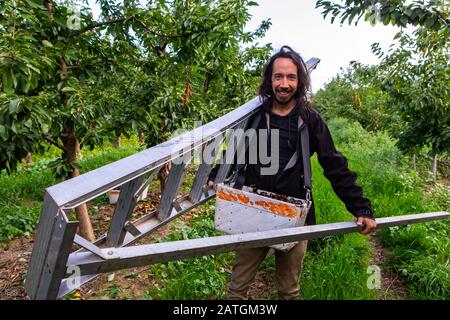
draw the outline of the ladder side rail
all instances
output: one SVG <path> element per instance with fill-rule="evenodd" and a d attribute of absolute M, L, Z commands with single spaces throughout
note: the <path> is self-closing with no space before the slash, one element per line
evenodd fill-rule
<path fill-rule="evenodd" d="M 35 298 L 38 290 L 40 279 L 42 275 L 44 267 L 46 263 L 46 259 L 53 228 L 55 221 L 55 216 L 57 216 L 59 210 L 57 205 L 50 195 L 46 192 L 44 196 L 44 199 L 40 217 L 38 224 L 35 238 L 30 262 L 27 273 L 25 285 L 27 293 L 31 298 Z"/>
<path fill-rule="evenodd" d="M 49 299 L 56 299 L 57 297 L 62 280 L 65 278 L 67 270 L 66 266 L 78 225 L 78 221 L 70 222 L 67 218 L 61 209 L 54 219 L 51 236 L 45 261 L 39 281 L 36 292 L 33 298 L 38 300 Z"/>
<path fill-rule="evenodd" d="M 125 158 L 57 184 L 46 189 L 58 206 L 69 209 L 74 208 L 104 193 L 137 177 L 155 169 L 163 164 L 173 160 L 178 157 L 178 153 L 190 148 L 194 148 L 202 144 L 204 141 L 214 137 L 232 127 L 247 117 L 260 107 L 260 98 L 256 97 L 245 104 L 221 117 L 191 131 L 160 144 Z M 207 135 L 203 135 L 206 131 Z"/>
<path fill-rule="evenodd" d="M 238 250 L 311 239 L 360 231 L 361 227 L 353 221 L 314 225 L 248 233 L 175 241 L 136 246 L 127 248 L 109 248 L 103 250 L 110 250 L 110 260 L 104 260 L 91 253 L 82 252 L 73 254 L 69 257 L 68 266 L 79 266 L 82 275 L 111 272 L 116 270 L 175 260 L 184 259 Z M 413 215 L 389 217 L 376 219 L 379 229 L 395 226 L 445 219 L 449 217 L 449 212 L 436 212 Z"/>

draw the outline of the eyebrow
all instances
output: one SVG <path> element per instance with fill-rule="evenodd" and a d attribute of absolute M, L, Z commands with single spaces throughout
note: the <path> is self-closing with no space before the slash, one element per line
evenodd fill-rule
<path fill-rule="evenodd" d="M 293 73 L 288 73 L 287 76 L 290 77 L 294 76 L 297 77 L 297 74 Z M 284 75 L 283 73 L 279 72 L 275 73 L 273 73 L 273 76 Z"/>

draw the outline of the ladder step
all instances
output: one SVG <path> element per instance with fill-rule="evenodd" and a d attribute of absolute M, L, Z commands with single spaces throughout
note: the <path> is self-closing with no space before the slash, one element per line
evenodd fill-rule
<path fill-rule="evenodd" d="M 181 210 L 179 211 L 174 208 L 173 207 L 167 219 L 161 220 L 156 216 L 157 211 L 152 212 L 138 219 L 131 224 L 141 233 L 139 235 L 135 236 L 129 233 L 126 234 L 124 241 L 123 246 L 129 245 L 135 242 L 144 236 L 161 227 L 184 213 L 189 211 L 195 207 L 207 201 L 215 196 L 215 192 L 213 188 L 209 186 L 209 189 L 205 188 L 198 202 L 194 203 L 190 202 L 188 194 L 176 200 Z"/>
<path fill-rule="evenodd" d="M 128 221 L 125 225 L 124 228 L 131 234 L 136 237 L 140 235 L 141 233 L 134 225 L 134 224 Z"/>

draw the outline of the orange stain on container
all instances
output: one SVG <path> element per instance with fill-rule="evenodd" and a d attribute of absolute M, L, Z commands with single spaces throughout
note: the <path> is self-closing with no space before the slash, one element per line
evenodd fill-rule
<path fill-rule="evenodd" d="M 222 191 L 219 191 L 217 194 L 218 197 L 223 200 L 232 201 L 237 201 L 237 197 L 231 193 L 227 193 Z"/>
<path fill-rule="evenodd" d="M 218 197 L 223 200 L 238 202 L 244 204 L 248 204 L 250 201 L 249 197 L 248 197 L 243 194 L 237 193 L 237 194 L 230 192 L 219 191 L 217 194 Z"/>
<path fill-rule="evenodd" d="M 249 199 L 248 197 L 242 194 L 238 194 L 237 196 L 240 202 L 244 204 L 248 204 L 250 200 Z"/>
<path fill-rule="evenodd" d="M 294 209 L 287 205 L 283 203 L 279 203 L 279 204 L 271 202 L 265 201 L 255 201 L 255 205 L 262 207 L 262 208 L 275 214 L 277 214 L 289 217 L 294 217 L 296 216 L 296 212 Z"/>
<path fill-rule="evenodd" d="M 284 203 L 276 203 L 269 201 L 265 201 L 259 200 L 254 202 L 250 201 L 249 197 L 245 196 L 246 195 L 240 193 L 226 192 L 221 190 L 217 192 L 217 197 L 223 200 L 245 204 L 255 205 L 260 207 L 267 211 L 269 211 L 275 214 L 281 215 L 293 218 L 297 215 L 296 210 L 290 206 Z"/>

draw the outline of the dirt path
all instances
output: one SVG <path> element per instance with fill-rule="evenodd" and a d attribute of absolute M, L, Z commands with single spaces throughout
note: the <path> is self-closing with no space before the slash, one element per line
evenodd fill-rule
<path fill-rule="evenodd" d="M 72 299 L 144 299 L 149 287 L 159 284 L 151 277 L 148 266 L 136 268 L 123 270 L 113 273 L 100 275 L 94 280 L 82 286 L 80 290 L 66 298 Z M 14 300 L 29 299 L 25 291 L 24 282 L 32 250 L 34 235 L 18 238 L 0 246 L 0 300 Z M 375 235 L 368 238 L 369 243 L 373 248 L 374 253 L 372 264 L 379 266 L 381 270 L 381 288 L 376 290 L 380 300 L 406 299 L 408 293 L 401 281 L 393 271 L 386 267 L 386 260 L 389 253 L 387 248 L 383 247 Z M 249 293 L 249 298 L 254 300 L 265 299 L 277 299 L 273 270 L 260 270 L 250 288 Z M 95 226 L 97 235 L 104 232 L 109 224 L 112 213 L 112 207 L 105 207 L 100 209 L 92 219 Z M 165 226 L 149 238 L 142 240 L 139 244 L 148 243 L 155 237 L 163 238 L 169 234 L 172 223 Z M 156 198 L 148 202 L 142 203 L 138 210 L 146 211 L 153 209 Z M 189 222 L 192 212 L 181 217 L 185 222 Z"/>
<path fill-rule="evenodd" d="M 35 235 L 34 232 L 31 236 L 18 238 L 0 245 L 0 300 L 20 300 L 29 299 L 26 293 L 24 283 L 31 255 Z M 121 277 L 128 278 L 139 278 L 144 269 L 149 268 L 135 268 L 121 271 L 113 281 L 108 275 L 101 275 L 101 276 L 82 287 L 74 297 L 82 297 L 86 294 L 86 298 L 101 299 L 102 290 L 96 295 L 97 288 L 109 288 L 112 284 L 116 283 L 120 284 Z M 89 208 L 96 211 L 95 215 L 90 218 L 97 238 L 108 230 L 114 207 L 111 205 L 103 205 L 100 207 L 96 205 L 88 205 Z M 154 209 L 157 201 L 158 194 L 151 193 L 146 201 L 139 203 L 136 207 L 134 214 L 136 218 Z M 142 298 L 141 292 L 137 289 L 149 285 L 144 281 L 134 281 L 133 286 L 137 290 L 130 298 Z M 162 236 L 166 232 L 166 228 L 160 228 L 162 229 L 153 236 Z M 117 295 L 116 293 L 106 294 L 106 297 Z M 124 295 L 123 299 L 127 298 Z"/>
<path fill-rule="evenodd" d="M 0 300 L 20 300 L 29 299 L 25 291 L 24 282 L 31 254 L 33 242 L 33 236 L 29 236 L 16 239 L 0 246 Z"/>
<path fill-rule="evenodd" d="M 82 286 L 81 288 L 67 297 L 69 299 L 143 299 L 149 287 L 156 284 L 154 280 L 149 276 L 149 269 L 147 265 L 143 267 L 121 270 L 114 273 L 100 275 L 95 279 Z M 24 284 L 26 274 L 31 256 L 34 235 L 15 239 L 7 243 L 0 246 L 0 300 L 28 300 Z M 151 237 L 165 237 L 169 232 L 170 225 L 165 225 Z M 148 239 L 142 240 L 140 244 L 147 243 L 152 240 Z M 94 218 L 98 220 L 99 216 Z"/>
<path fill-rule="evenodd" d="M 404 285 L 395 272 L 388 267 L 386 263 L 389 255 L 389 249 L 384 247 L 380 242 L 376 235 L 372 235 L 368 237 L 369 244 L 372 246 L 374 253 L 371 264 L 378 266 L 381 270 L 381 287 L 375 291 L 379 300 L 402 300 L 407 299 L 407 290 Z M 249 290 L 249 299 L 257 300 L 260 299 L 276 299 L 276 287 L 274 281 L 274 273 L 266 270 L 259 270 Z"/>
<path fill-rule="evenodd" d="M 389 254 L 389 249 L 384 247 L 376 235 L 370 235 L 368 238 L 369 244 L 372 246 L 374 254 L 372 260 L 372 264 L 378 266 L 381 270 L 381 288 L 377 289 L 377 295 L 379 295 L 379 300 L 402 300 L 407 299 L 407 290 L 404 285 L 395 272 L 390 269 L 386 264 Z"/>
<path fill-rule="evenodd" d="M 148 288 L 159 284 L 149 275 L 149 267 L 143 267 L 121 270 L 114 273 L 100 275 L 92 281 L 82 286 L 80 290 L 76 291 L 67 298 L 72 299 L 144 299 Z M 32 236 L 19 238 L 0 246 L 0 300 L 20 300 L 29 299 L 25 291 L 24 282 L 33 244 L 33 234 Z M 383 247 L 376 236 L 370 236 L 368 240 L 374 251 L 372 264 L 379 266 L 381 270 L 381 288 L 376 290 L 380 300 L 407 299 L 407 290 L 396 274 L 386 266 L 386 260 L 389 253 L 388 249 Z M 250 288 L 248 297 L 253 300 L 270 299 L 276 298 L 276 291 L 273 272 L 266 270 L 260 270 Z M 170 224 L 155 233 L 156 237 L 165 237 L 169 232 Z M 188 220 L 190 216 L 185 216 L 183 220 Z"/>

